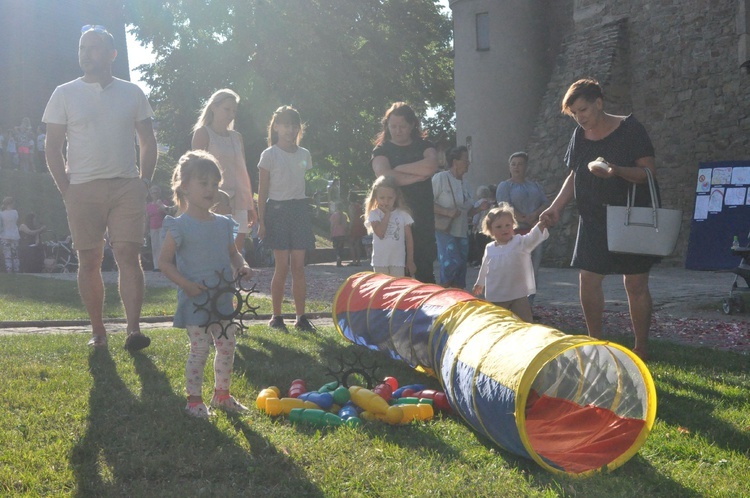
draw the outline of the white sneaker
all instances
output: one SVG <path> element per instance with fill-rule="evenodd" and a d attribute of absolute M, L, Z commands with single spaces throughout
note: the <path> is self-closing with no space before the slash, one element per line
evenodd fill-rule
<path fill-rule="evenodd" d="M 235 413 L 245 412 L 249 409 L 243 405 L 236 400 L 233 396 L 229 395 L 219 396 L 215 394 L 211 401 L 211 406 L 215 408 L 219 408 L 225 411 Z"/>
<path fill-rule="evenodd" d="M 209 408 L 202 401 L 197 403 L 188 403 L 185 408 L 185 412 L 190 416 L 197 418 L 201 418 L 206 419 L 211 415 Z"/>

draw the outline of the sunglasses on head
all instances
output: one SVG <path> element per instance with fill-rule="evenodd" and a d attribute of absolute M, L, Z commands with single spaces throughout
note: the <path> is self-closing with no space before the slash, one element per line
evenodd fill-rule
<path fill-rule="evenodd" d="M 107 28 L 101 25 L 84 25 L 81 29 L 81 33 L 84 33 L 88 31 L 94 31 L 98 33 L 108 33 Z"/>

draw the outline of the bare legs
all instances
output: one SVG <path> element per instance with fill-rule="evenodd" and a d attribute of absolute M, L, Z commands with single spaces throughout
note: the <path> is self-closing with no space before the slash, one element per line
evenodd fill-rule
<path fill-rule="evenodd" d="M 635 337 L 635 344 L 634 351 L 643 358 L 647 356 L 649 330 L 651 321 L 652 309 L 652 301 L 648 285 L 649 273 L 623 275 L 624 286 L 627 294 L 632 325 Z M 595 338 L 600 338 L 602 334 L 602 329 L 604 305 L 604 296 L 602 286 L 604 275 L 597 274 L 589 271 L 581 270 L 579 275 L 581 304 L 589 335 Z"/>
<path fill-rule="evenodd" d="M 125 312 L 128 332 L 140 331 L 139 323 L 144 293 L 144 276 L 140 261 L 140 245 L 132 242 L 119 242 L 113 244 L 113 252 L 119 271 L 119 291 Z"/>
<path fill-rule="evenodd" d="M 291 266 L 292 276 L 292 294 L 295 305 L 295 309 L 297 316 L 301 316 L 305 313 L 306 295 L 306 281 L 304 269 L 305 250 L 274 250 L 275 264 L 275 269 L 271 284 L 271 289 L 273 313 L 274 316 L 280 316 L 286 280 Z"/>
<path fill-rule="evenodd" d="M 128 332 L 140 330 L 139 322 L 144 292 L 144 279 L 139 257 L 140 249 L 139 244 L 128 242 L 113 243 L 113 251 L 119 270 L 119 289 L 126 316 Z M 101 266 L 103 255 L 103 245 L 98 248 L 78 251 L 79 264 L 78 275 L 78 285 L 81 298 L 91 321 L 93 336 L 105 336 L 106 332 L 103 321 L 104 287 L 101 271 Z"/>
<path fill-rule="evenodd" d="M 92 334 L 95 336 L 106 336 L 106 332 L 103 321 L 104 286 L 101 271 L 101 266 L 103 255 L 103 244 L 99 248 L 83 250 L 78 250 L 78 257 L 79 263 L 77 279 L 79 291 L 84 305 L 89 316 L 92 327 Z"/>
<path fill-rule="evenodd" d="M 652 314 L 652 299 L 648 285 L 649 273 L 644 274 L 624 275 L 624 281 L 625 287 L 628 297 L 630 314 L 635 337 L 635 345 L 634 350 L 642 359 L 646 359 L 648 348 L 648 337 Z"/>

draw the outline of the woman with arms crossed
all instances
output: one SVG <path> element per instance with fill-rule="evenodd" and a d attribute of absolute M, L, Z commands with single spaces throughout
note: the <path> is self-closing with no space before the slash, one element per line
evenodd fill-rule
<path fill-rule="evenodd" d="M 416 271 L 412 277 L 425 283 L 435 283 L 433 263 L 437 255 L 433 209 L 434 201 L 431 178 L 438 168 L 437 153 L 432 143 L 426 140 L 420 128 L 420 122 L 412 108 L 404 102 L 396 102 L 390 106 L 381 121 L 383 130 L 375 137 L 375 147 L 372 153 L 372 167 L 376 177 L 385 176 L 393 177 L 403 193 L 414 220 L 412 231 L 414 242 L 414 255 Z"/>

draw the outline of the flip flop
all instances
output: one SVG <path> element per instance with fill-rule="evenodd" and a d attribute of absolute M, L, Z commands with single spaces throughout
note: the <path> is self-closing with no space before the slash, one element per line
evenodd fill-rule
<path fill-rule="evenodd" d="M 139 331 L 135 331 L 133 332 L 129 332 L 125 342 L 124 348 L 130 352 L 134 352 L 139 351 L 149 346 L 151 341 L 149 337 L 146 336 Z"/>
<path fill-rule="evenodd" d="M 89 347 L 98 348 L 106 348 L 108 344 L 107 335 L 93 335 L 90 339 L 87 344 Z"/>

